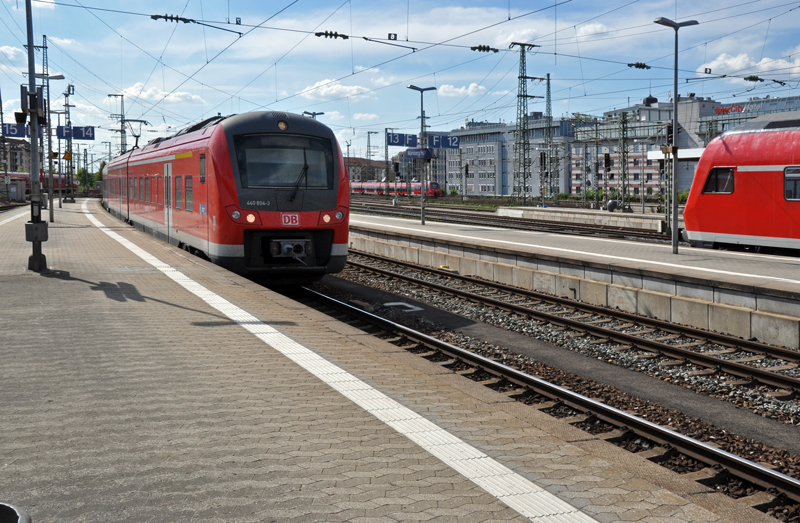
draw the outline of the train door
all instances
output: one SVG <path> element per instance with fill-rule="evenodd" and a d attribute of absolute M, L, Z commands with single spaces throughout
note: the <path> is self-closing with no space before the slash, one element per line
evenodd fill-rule
<path fill-rule="evenodd" d="M 164 163 L 164 218 L 166 239 L 169 243 L 171 235 L 172 217 L 172 163 Z"/>

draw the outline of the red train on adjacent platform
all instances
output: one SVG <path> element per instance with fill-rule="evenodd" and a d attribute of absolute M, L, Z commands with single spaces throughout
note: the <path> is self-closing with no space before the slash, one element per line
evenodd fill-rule
<path fill-rule="evenodd" d="M 800 111 L 762 116 L 733 129 L 711 141 L 701 156 L 684 212 L 685 230 L 683 236 L 694 246 L 705 247 L 744 246 L 758 250 L 772 248 L 800 250 Z"/>
<path fill-rule="evenodd" d="M 420 195 L 422 191 L 422 182 L 388 182 L 388 193 L 387 192 L 387 182 L 382 182 L 372 181 L 370 182 L 351 182 L 351 191 L 354 193 L 365 194 L 390 194 L 409 195 L 409 186 L 412 195 Z M 437 182 L 428 182 L 426 185 L 426 195 L 434 197 L 438 197 L 442 196 L 442 190 L 440 186 Z"/>
<path fill-rule="evenodd" d="M 313 280 L 344 269 L 348 252 L 349 196 L 348 177 L 342 153 L 333 132 L 326 126 L 310 118 L 279 112 L 254 112 L 226 117 L 214 117 L 184 129 L 173 136 L 154 140 L 142 148 L 129 151 L 110 162 L 104 172 L 103 196 L 105 207 L 116 216 L 161 239 L 207 257 L 212 261 L 240 274 L 264 277 L 275 283 L 293 283 Z"/>

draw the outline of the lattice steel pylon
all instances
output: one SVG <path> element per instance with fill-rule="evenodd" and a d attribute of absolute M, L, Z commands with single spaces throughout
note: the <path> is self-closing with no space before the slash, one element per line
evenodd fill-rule
<path fill-rule="evenodd" d="M 517 124 L 515 135 L 515 163 L 515 175 L 513 185 L 515 194 L 522 194 L 523 206 L 526 202 L 527 190 L 531 164 L 530 153 L 530 144 L 528 135 L 527 100 L 533 96 L 527 96 L 527 81 L 534 78 L 526 76 L 525 50 L 540 46 L 532 44 L 513 42 L 508 48 L 520 47 L 520 59 L 518 83 Z"/>

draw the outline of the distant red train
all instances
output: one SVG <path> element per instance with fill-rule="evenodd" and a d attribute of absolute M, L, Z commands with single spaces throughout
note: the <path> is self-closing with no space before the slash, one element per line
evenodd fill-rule
<path fill-rule="evenodd" d="M 293 283 L 311 281 L 344 268 L 348 251 L 349 197 L 348 176 L 341 151 L 333 132 L 326 126 L 310 118 L 278 112 L 255 112 L 225 117 L 214 117 L 189 127 L 168 138 L 158 139 L 114 159 L 105 167 L 103 189 L 104 206 L 114 215 L 159 238 L 194 253 L 205 255 L 212 261 L 240 274 L 266 277 L 275 283 Z"/>
<path fill-rule="evenodd" d="M 744 246 L 758 250 L 774 248 L 800 250 L 800 111 L 762 116 L 726 132 L 709 143 L 700 159 L 684 212 L 685 231 L 683 235 L 693 246 L 704 247 Z"/>
<path fill-rule="evenodd" d="M 409 195 L 409 182 L 388 182 L 388 193 L 387 192 L 387 182 L 382 182 L 372 181 L 370 182 L 351 182 L 351 192 L 361 194 L 390 194 Z M 438 197 L 442 196 L 442 190 L 440 186 L 437 182 L 428 182 L 426 185 L 426 194 L 429 196 Z M 422 191 L 422 186 L 421 182 L 411 182 L 410 185 L 411 194 L 416 195 L 420 195 Z"/>

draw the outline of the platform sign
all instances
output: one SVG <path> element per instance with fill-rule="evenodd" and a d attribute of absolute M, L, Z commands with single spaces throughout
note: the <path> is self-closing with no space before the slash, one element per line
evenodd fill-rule
<path fill-rule="evenodd" d="M 390 133 L 386 133 L 386 141 L 389 146 L 410 147 L 417 147 L 417 136 L 412 134 Z"/>
<path fill-rule="evenodd" d="M 433 158 L 433 149 L 406 149 L 406 158 L 414 159 L 429 158 Z"/>
<path fill-rule="evenodd" d="M 4 123 L 2 127 L 2 135 L 7 137 L 22 138 L 30 136 L 30 127 L 26 124 L 18 124 Z M 38 133 L 39 138 L 42 138 L 42 126 L 38 126 Z"/>
<path fill-rule="evenodd" d="M 95 128 L 91 126 L 79 127 L 73 127 L 57 126 L 57 138 L 66 140 L 71 138 L 77 140 L 95 140 Z"/>
<path fill-rule="evenodd" d="M 459 149 L 459 136 L 452 136 L 448 135 L 444 136 L 438 135 L 428 135 L 428 147 L 435 149 Z"/>

